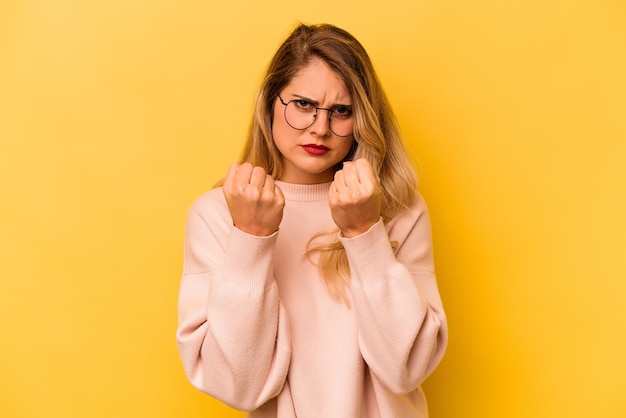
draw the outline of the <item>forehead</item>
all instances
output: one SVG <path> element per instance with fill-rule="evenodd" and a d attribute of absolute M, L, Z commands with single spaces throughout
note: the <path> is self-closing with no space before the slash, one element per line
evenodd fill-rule
<path fill-rule="evenodd" d="M 319 59 L 314 59 L 296 73 L 285 87 L 284 90 L 288 95 L 294 95 L 306 97 L 320 102 L 327 101 L 337 103 L 345 103 L 350 101 L 351 97 L 345 83 L 340 75 L 332 69 L 323 61 Z"/>

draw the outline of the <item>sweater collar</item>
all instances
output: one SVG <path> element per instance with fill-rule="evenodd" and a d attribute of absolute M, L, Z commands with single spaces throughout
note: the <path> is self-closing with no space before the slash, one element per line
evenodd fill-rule
<path fill-rule="evenodd" d="M 316 184 L 300 184 L 288 183 L 283 181 L 277 180 L 276 183 L 281 189 L 287 201 L 296 201 L 309 202 L 327 200 L 331 182 Z"/>

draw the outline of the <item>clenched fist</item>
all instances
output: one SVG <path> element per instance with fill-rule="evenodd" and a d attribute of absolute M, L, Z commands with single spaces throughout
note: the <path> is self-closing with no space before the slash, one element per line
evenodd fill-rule
<path fill-rule="evenodd" d="M 329 192 L 329 202 L 332 218 L 341 231 L 342 235 L 349 238 L 363 233 L 370 229 L 380 219 L 381 205 L 381 193 L 378 178 L 369 162 L 363 158 L 358 160 L 344 163 L 342 170 L 337 171 Z"/>
<path fill-rule="evenodd" d="M 282 218 L 285 201 L 284 195 L 271 176 L 267 174 L 263 168 L 248 163 L 242 164 L 231 164 L 223 184 L 223 192 L 235 226 L 239 229 L 247 233 L 259 236 L 269 236 L 278 230 Z"/>

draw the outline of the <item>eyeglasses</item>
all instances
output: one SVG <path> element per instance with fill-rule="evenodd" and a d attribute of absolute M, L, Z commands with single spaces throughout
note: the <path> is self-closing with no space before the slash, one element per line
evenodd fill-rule
<path fill-rule="evenodd" d="M 296 99 L 286 102 L 278 95 L 280 101 L 285 107 L 284 116 L 288 125 L 294 129 L 299 130 L 304 130 L 312 126 L 316 120 L 319 110 L 324 110 L 328 112 L 328 117 L 330 129 L 336 136 L 343 137 L 348 137 L 352 135 L 353 131 L 353 125 L 352 108 L 349 106 L 337 106 L 331 109 L 327 108 L 316 107 L 313 103 L 303 99 Z"/>

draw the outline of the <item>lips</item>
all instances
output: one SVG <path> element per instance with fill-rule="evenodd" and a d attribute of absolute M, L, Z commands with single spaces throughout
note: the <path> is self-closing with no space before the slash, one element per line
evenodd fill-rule
<path fill-rule="evenodd" d="M 312 155 L 323 155 L 329 152 L 330 150 L 331 149 L 323 145 L 313 144 L 307 144 L 302 146 L 302 147 L 305 151 L 306 152 Z"/>

